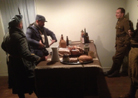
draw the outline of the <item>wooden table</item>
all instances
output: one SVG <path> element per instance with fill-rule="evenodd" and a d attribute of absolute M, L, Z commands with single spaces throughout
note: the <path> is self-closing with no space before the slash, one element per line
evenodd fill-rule
<path fill-rule="evenodd" d="M 102 68 L 97 54 L 96 48 L 93 42 L 89 43 L 90 50 L 94 51 L 95 53 L 95 58 L 94 58 L 92 63 L 87 64 L 73 65 L 65 65 L 59 62 L 51 62 L 51 60 L 49 58 L 48 61 L 43 61 L 38 64 L 35 69 L 35 73 L 36 79 L 35 77 L 36 83 L 36 88 L 38 95 L 39 98 L 53 97 L 66 98 L 82 98 L 85 96 L 92 96 L 88 98 L 90 98 L 94 96 L 98 96 L 95 98 L 111 98 L 110 93 L 109 91 L 104 77 Z M 74 42 L 70 45 L 79 45 L 80 47 L 84 47 L 84 44 L 80 44 L 82 43 L 75 41 L 77 42 Z"/>

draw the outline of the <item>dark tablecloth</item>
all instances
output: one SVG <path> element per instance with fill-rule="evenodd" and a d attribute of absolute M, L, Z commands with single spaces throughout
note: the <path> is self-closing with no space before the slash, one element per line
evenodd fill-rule
<path fill-rule="evenodd" d="M 89 44 L 90 50 L 92 50 L 95 54 L 95 58 L 93 58 L 93 62 L 88 64 L 72 65 L 65 65 L 59 62 L 51 62 L 50 58 L 49 57 L 48 61 L 43 61 L 38 64 L 35 69 L 36 91 L 37 89 L 38 97 L 40 98 L 53 97 L 57 97 L 62 98 L 60 97 L 67 98 L 82 98 L 85 96 L 90 96 L 93 98 L 92 96 L 98 96 L 98 98 L 111 98 L 110 93 L 107 86 L 106 82 L 101 65 L 97 54 L 96 48 L 93 42 L 92 42 L 90 43 Z M 84 47 L 84 44 L 82 44 L 76 41 L 77 42 L 74 42 L 70 45 L 79 45 L 80 47 Z"/>

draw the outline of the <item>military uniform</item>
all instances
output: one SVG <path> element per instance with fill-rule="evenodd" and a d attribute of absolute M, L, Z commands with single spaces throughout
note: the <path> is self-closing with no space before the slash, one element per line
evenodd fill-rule
<path fill-rule="evenodd" d="M 113 63 L 112 67 L 108 72 L 108 74 L 112 76 L 112 74 L 118 74 L 120 70 L 121 65 L 123 61 L 125 54 L 126 56 L 129 50 L 130 40 L 128 33 L 129 28 L 130 30 L 129 22 L 126 18 L 122 17 L 124 18 L 118 19 L 116 26 L 116 45 L 115 43 L 116 50 L 115 54 L 112 59 L 113 59 Z"/>
<path fill-rule="evenodd" d="M 10 28 L 9 36 L 6 37 L 2 43 L 1 47 L 2 47 L 3 50 L 10 54 L 9 59 L 9 65 L 8 65 L 11 79 L 12 83 L 12 87 L 13 91 L 14 94 L 27 93 L 32 93 L 34 89 L 34 67 L 35 69 L 34 61 L 36 61 L 40 60 L 40 57 L 35 55 L 30 52 L 26 37 L 22 31 L 21 29 L 15 27 L 11 27 L 13 28 Z"/>
<path fill-rule="evenodd" d="M 131 84 L 129 93 L 125 96 L 122 97 L 122 96 L 119 98 L 135 98 L 136 91 L 138 87 L 138 22 L 137 24 L 137 30 L 133 31 L 134 30 L 130 30 L 133 32 L 133 36 L 132 34 L 131 37 L 133 39 L 130 40 L 131 44 L 131 49 L 129 53 L 129 63 L 128 70 L 128 74 L 131 80 Z"/>
<path fill-rule="evenodd" d="M 133 85 L 134 83 L 135 87 L 138 87 L 138 29 L 134 31 L 134 34 L 131 41 L 131 49 L 129 53 L 129 72 L 128 70 L 129 74 L 130 79 L 131 77 L 132 83 Z"/>
<path fill-rule="evenodd" d="M 46 56 L 49 54 L 47 50 L 45 49 L 48 48 L 49 48 L 49 44 L 47 36 L 49 36 L 53 39 L 51 40 L 55 40 L 56 43 L 57 41 L 57 39 L 55 35 L 52 31 L 47 28 L 43 27 L 40 27 L 35 23 L 31 24 L 27 29 L 26 36 L 31 49 L 31 52 L 36 54 L 37 55 L 41 57 Z M 44 16 L 40 15 L 37 15 L 36 18 L 36 20 L 47 22 Z M 39 47 L 40 43 L 39 44 L 40 39 L 41 41 L 44 45 L 46 47 L 42 48 Z M 43 34 L 43 38 L 42 36 Z"/>
<path fill-rule="evenodd" d="M 31 52 L 36 54 L 37 55 L 41 57 L 43 56 L 47 56 L 49 54 L 47 50 L 45 49 L 49 47 L 48 39 L 47 36 L 50 36 L 52 39 L 53 40 L 57 41 L 56 37 L 54 33 L 48 29 L 44 27 L 41 29 L 34 23 L 34 24 L 28 27 L 27 29 L 26 36 L 31 49 Z M 39 48 L 39 43 L 40 39 L 45 46 L 44 48 Z M 41 32 L 44 36 L 45 41 L 44 43 L 41 36 Z"/>

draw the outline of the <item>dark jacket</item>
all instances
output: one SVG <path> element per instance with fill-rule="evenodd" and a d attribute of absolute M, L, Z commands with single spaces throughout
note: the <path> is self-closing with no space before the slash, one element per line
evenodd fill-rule
<path fill-rule="evenodd" d="M 50 36 L 52 39 L 57 41 L 56 37 L 54 33 L 48 29 L 44 27 L 43 26 L 43 31 L 42 31 L 37 27 L 35 26 L 37 25 L 32 24 L 34 25 L 29 26 L 27 29 L 26 36 L 31 49 L 31 53 L 32 52 L 41 57 L 43 56 L 47 56 L 48 54 L 47 50 L 45 49 L 49 47 L 49 45 L 48 41 L 47 36 Z M 43 48 L 39 48 L 39 43 L 40 39 L 45 46 L 45 48 L 41 49 Z M 40 34 L 40 30 L 43 35 L 44 33 L 45 40 L 45 44 L 43 41 Z"/>
<path fill-rule="evenodd" d="M 29 82 L 32 81 L 34 77 L 34 67 L 35 69 L 34 61 L 38 61 L 40 58 L 41 57 L 37 56 L 30 52 L 26 37 L 22 31 L 20 29 L 16 28 L 11 28 L 8 36 L 4 38 L 4 40 L 1 45 L 2 49 L 8 53 L 10 54 L 9 59 L 9 67 L 8 65 L 10 72 L 9 70 L 12 81 L 12 85 L 13 93 L 17 94 L 18 93 L 32 93 L 34 88 L 33 84 L 34 83 Z"/>

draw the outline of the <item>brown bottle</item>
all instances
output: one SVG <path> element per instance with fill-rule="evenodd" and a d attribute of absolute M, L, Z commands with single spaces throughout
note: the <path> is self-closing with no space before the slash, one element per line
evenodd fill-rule
<path fill-rule="evenodd" d="M 69 40 L 67 35 L 66 37 L 66 44 L 68 47 L 69 44 Z"/>
<path fill-rule="evenodd" d="M 89 43 L 90 42 L 89 39 L 88 33 L 86 32 L 86 28 L 84 28 L 84 43 Z"/>
<path fill-rule="evenodd" d="M 63 37 L 63 33 L 61 36 L 61 38 L 59 44 L 60 47 L 62 48 L 66 48 L 67 44 L 66 46 L 66 42 Z"/>

